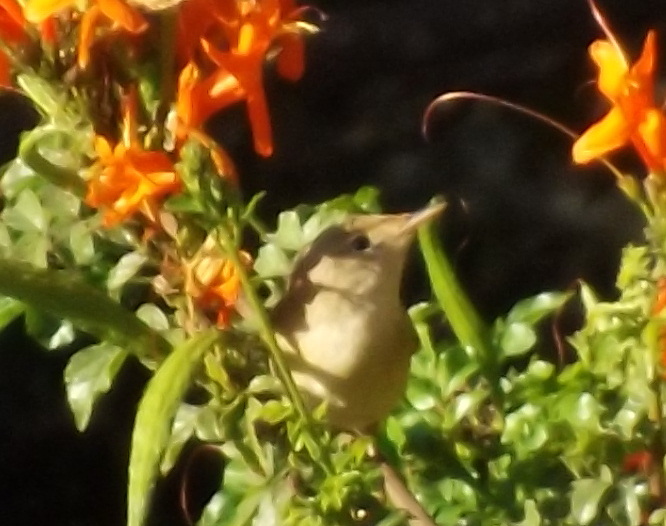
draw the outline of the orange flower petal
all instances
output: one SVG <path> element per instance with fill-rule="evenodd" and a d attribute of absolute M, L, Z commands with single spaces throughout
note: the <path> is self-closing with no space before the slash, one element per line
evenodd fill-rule
<path fill-rule="evenodd" d="M 304 70 L 304 42 L 300 35 L 292 33 L 283 34 L 279 39 L 279 43 L 281 46 L 281 50 L 278 56 L 276 65 L 278 73 L 284 78 L 291 81 L 297 81 L 302 77 Z"/>
<path fill-rule="evenodd" d="M 574 161 L 578 164 L 585 164 L 599 157 L 624 145 L 630 139 L 631 131 L 620 108 L 614 106 L 602 119 L 592 126 L 574 143 L 572 151 Z"/>
<path fill-rule="evenodd" d="M 265 95 L 260 85 L 247 99 L 247 108 L 253 136 L 255 151 L 263 156 L 270 156 L 273 152 L 273 146 L 271 124 Z"/>
<path fill-rule="evenodd" d="M 650 169 L 654 171 L 663 171 L 665 167 L 666 155 L 666 118 L 662 112 L 654 107 L 645 112 L 644 118 L 638 127 L 638 135 L 641 141 L 634 141 L 637 149 L 643 160 Z"/>
<path fill-rule="evenodd" d="M 80 30 L 77 55 L 77 64 L 82 69 L 86 68 L 90 61 L 90 52 L 93 44 L 97 22 L 102 14 L 101 10 L 97 5 L 93 5 L 83 13 L 80 24 Z"/>
<path fill-rule="evenodd" d="M 66 8 L 70 7 L 75 3 L 74 0 L 28 0 L 23 11 L 26 19 L 31 22 L 36 23 L 41 22 L 50 16 L 59 12 Z"/>
<path fill-rule="evenodd" d="M 625 78 L 629 70 L 627 62 L 622 52 L 607 40 L 597 40 L 590 45 L 589 50 L 590 55 L 599 68 L 599 74 L 598 85 L 599 91 L 612 101 L 616 101 L 621 93 Z"/>
<path fill-rule="evenodd" d="M 139 11 L 131 7 L 121 0 L 96 0 L 97 4 L 104 15 L 119 25 L 126 30 L 132 33 L 139 33 L 145 30 L 148 26 L 147 20 L 143 17 Z"/>
<path fill-rule="evenodd" d="M 637 79 L 641 85 L 647 85 L 652 86 L 652 78 L 656 63 L 656 31 L 650 30 L 646 36 L 641 54 L 639 58 L 632 68 L 632 74 L 637 77 Z"/>
<path fill-rule="evenodd" d="M 20 26 L 25 26 L 26 22 L 25 17 L 23 13 L 23 9 L 19 3 L 15 0 L 0 0 L 0 6 L 15 23 Z"/>
<path fill-rule="evenodd" d="M 11 87 L 10 63 L 6 55 L 2 52 L 0 52 L 0 87 Z"/>
<path fill-rule="evenodd" d="M 56 21 L 54 17 L 48 17 L 47 19 L 40 23 L 39 30 L 42 42 L 43 42 L 49 45 L 52 45 L 56 43 L 57 36 L 57 32 Z"/>
<path fill-rule="evenodd" d="M 25 41 L 27 37 L 25 28 L 27 24 L 21 6 L 14 0 L 0 0 L 0 38 L 6 42 L 15 43 Z"/>

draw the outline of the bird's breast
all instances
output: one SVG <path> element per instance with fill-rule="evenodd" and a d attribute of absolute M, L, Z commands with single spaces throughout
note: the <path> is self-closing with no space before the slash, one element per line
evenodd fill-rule
<path fill-rule="evenodd" d="M 337 300 L 331 309 L 331 298 L 321 297 L 309 304 L 304 313 L 304 325 L 290 336 L 290 344 L 292 372 L 299 387 L 315 398 L 315 402 L 326 400 L 329 406 L 329 417 L 335 424 L 349 428 L 361 428 L 385 417 L 402 395 L 407 379 L 411 354 L 414 350 L 412 328 L 406 313 L 398 302 L 394 304 L 375 302 L 367 304 L 357 301 Z"/>

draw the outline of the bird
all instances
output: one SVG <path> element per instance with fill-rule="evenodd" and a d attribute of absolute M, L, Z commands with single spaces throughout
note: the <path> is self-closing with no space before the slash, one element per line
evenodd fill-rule
<path fill-rule="evenodd" d="M 270 314 L 279 346 L 283 349 L 294 380 L 305 400 L 312 408 L 326 402 L 326 419 L 334 428 L 362 433 L 381 422 L 398 403 L 404 393 L 408 379 L 411 357 L 418 347 L 418 340 L 407 311 L 400 299 L 400 288 L 408 253 L 419 227 L 441 214 L 445 206 L 440 201 L 416 212 L 396 214 L 355 214 L 347 216 L 341 223 L 328 227 L 304 250 L 297 256 L 284 295 Z"/>

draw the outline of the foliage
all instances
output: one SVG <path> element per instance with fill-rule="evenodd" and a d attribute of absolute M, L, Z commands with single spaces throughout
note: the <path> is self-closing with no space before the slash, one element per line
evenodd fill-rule
<path fill-rule="evenodd" d="M 232 158 L 202 127 L 209 116 L 239 101 L 245 105 L 256 153 L 269 156 L 274 147 L 262 81 L 266 60 L 284 80 L 296 81 L 302 73 L 304 39 L 318 31 L 310 12 L 288 0 L 159 2 L 0 0 L 0 83 L 23 93 L 43 115 L 40 125 L 22 136 L 16 158 L 4 168 L 0 182 L 0 329 L 22 315 L 28 332 L 48 349 L 79 347 L 65 368 L 64 383 L 77 428 L 86 430 L 98 399 L 108 391 L 126 359 L 139 360 L 152 374 L 136 414 L 129 469 L 127 526 L 145 523 L 155 482 L 171 470 L 187 443 L 206 443 L 225 459 L 218 490 L 197 519 L 200 526 L 406 524 L 408 515 L 387 498 L 377 450 L 401 473 L 410 489 L 437 524 L 630 525 L 666 523 L 666 489 L 664 479 L 664 333 L 666 298 L 666 199 L 664 195 L 666 120 L 652 93 L 656 40 L 651 32 L 636 63 L 631 65 L 594 5 L 592 9 L 608 38 L 593 43 L 589 51 L 600 70 L 599 89 L 611 104 L 610 112 L 575 141 L 574 161 L 587 163 L 629 143 L 634 146 L 649 172 L 643 180 L 615 171 L 618 186 L 646 215 L 645 243 L 626 247 L 617 277 L 618 298 L 603 301 L 583 282 L 575 292 L 552 291 L 519 301 L 508 313 L 489 324 L 479 316 L 463 290 L 432 226 L 419 230 L 419 242 L 434 298 L 409 309 L 419 342 L 403 402 L 372 436 L 340 432 L 327 424 L 327 406 L 307 407 L 273 329 L 270 311 L 286 293 L 296 258 L 326 229 L 349 214 L 379 213 L 379 191 L 367 187 L 320 204 L 280 212 L 273 232 L 256 213 L 266 195 L 242 196 Z M 582 307 L 583 326 L 565 342 L 573 355 L 566 363 L 549 360 L 544 328 L 557 328 L 558 313 L 577 301 Z M 253 236 L 260 242 L 254 258 L 247 251 Z"/>

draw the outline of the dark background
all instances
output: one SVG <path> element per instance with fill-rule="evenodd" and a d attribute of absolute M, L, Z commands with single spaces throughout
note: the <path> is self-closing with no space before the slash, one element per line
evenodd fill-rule
<path fill-rule="evenodd" d="M 579 131 L 602 115 L 606 107 L 591 82 L 596 76 L 585 47 L 600 34 L 584 0 L 436 0 L 328 1 L 311 2 L 328 14 L 321 33 L 309 40 L 306 75 L 297 85 L 287 84 L 268 73 L 267 82 L 275 132 L 276 154 L 266 161 L 252 154 L 243 108 L 235 108 L 214 120 L 213 129 L 234 154 L 247 195 L 262 189 L 269 191 L 263 210 L 267 217 L 301 202 L 318 202 L 369 183 L 380 187 L 386 210 L 405 211 L 424 205 L 433 194 L 444 194 L 451 204 L 441 233 L 472 299 L 489 319 L 507 310 L 517 299 L 543 290 L 568 288 L 578 277 L 588 280 L 606 297 L 614 295 L 613 282 L 621 246 L 641 235 L 641 219 L 615 188 L 612 176 L 598 167 L 574 167 L 570 160 L 570 140 L 543 124 L 497 107 L 476 103 L 456 103 L 434 116 L 429 141 L 421 135 L 422 113 L 432 99 L 445 91 L 465 89 L 488 93 L 538 109 Z M 126 472 L 132 418 L 147 374 L 134 364 L 127 364 L 110 394 L 101 401 L 85 434 L 76 433 L 65 399 L 61 375 L 69 354 L 44 351 L 24 338 L 20 322 L 0 334 L 0 524 L 9 526 L 29 524 L 119 526 L 124 523 Z M 635 55 L 648 28 L 659 29 L 664 44 L 666 3 L 658 0 L 606 1 L 599 4 L 629 52 Z M 13 157 L 18 131 L 30 125 L 30 112 L 11 97 L 0 98 L 0 151 L 3 161 Z M 161 525 L 184 524 L 178 510 L 179 469 L 158 489 L 152 523 Z M 405 291 L 409 302 L 428 294 L 416 264 Z M 637 164 L 626 154 L 618 162 L 629 168 Z"/>

